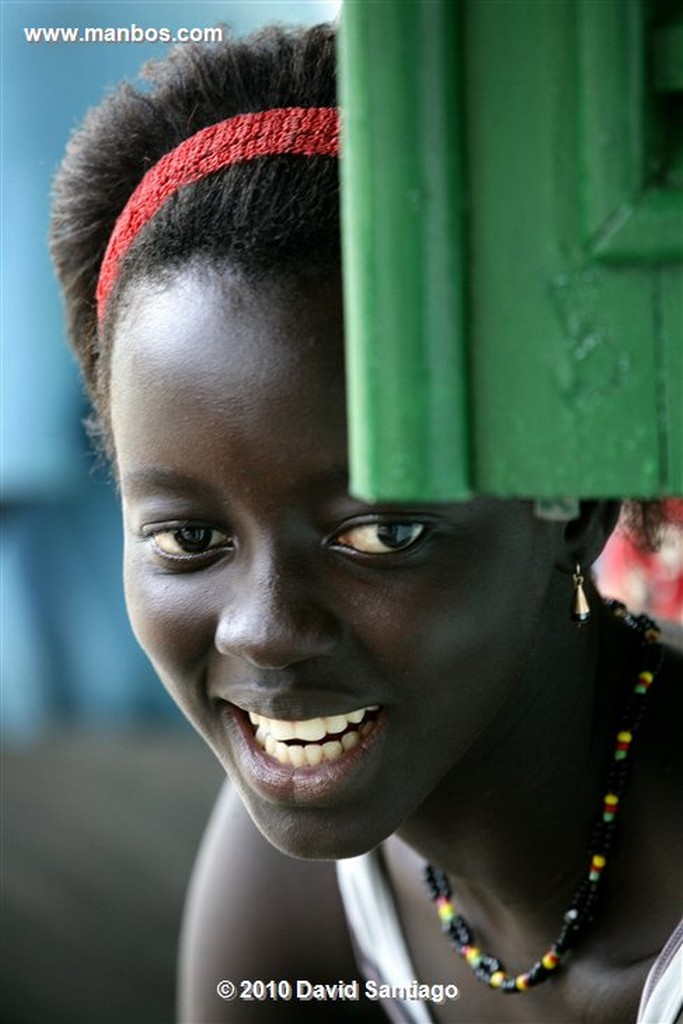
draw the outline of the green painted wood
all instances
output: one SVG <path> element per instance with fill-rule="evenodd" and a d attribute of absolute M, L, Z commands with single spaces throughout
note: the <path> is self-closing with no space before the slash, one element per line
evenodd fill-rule
<path fill-rule="evenodd" d="M 469 443 L 467 434 L 462 255 L 463 229 L 458 80 L 459 49 L 457 5 L 450 0 L 404 0 L 399 4 L 370 0 L 347 0 L 343 10 L 340 59 L 341 101 L 344 112 L 342 173 L 351 481 L 354 492 L 367 499 L 400 500 L 444 500 L 466 497 L 470 491 Z"/>
<path fill-rule="evenodd" d="M 580 139 L 584 168 L 582 200 L 585 238 L 597 260 L 614 263 L 655 263 L 683 261 L 683 192 L 666 186 L 660 158 L 650 139 L 680 128 L 680 124 L 668 126 L 666 117 L 656 105 L 664 74 L 670 82 L 674 74 L 670 70 L 680 37 L 679 26 L 666 26 L 650 34 L 647 14 L 653 8 L 639 0 L 625 0 L 621 3 L 577 3 L 580 106 Z M 655 52 L 653 79 L 649 79 L 649 49 Z M 683 67 L 683 49 L 679 57 Z"/>
<path fill-rule="evenodd" d="M 654 71 L 655 87 L 661 91 L 683 91 L 683 14 L 679 13 L 677 22 L 664 27 L 656 32 L 653 39 L 654 53 Z"/>
<path fill-rule="evenodd" d="M 660 370 L 660 422 L 662 426 L 662 443 L 666 457 L 668 486 L 665 492 L 674 495 L 683 495 L 683 282 L 681 272 L 670 268 L 664 268 L 659 275 L 660 292 L 657 324 L 658 328 L 658 359 Z"/>
<path fill-rule="evenodd" d="M 588 242 L 602 230 L 624 203 L 630 206 L 642 187 L 645 174 L 645 84 L 642 72 L 644 32 L 642 6 L 639 0 L 621 0 L 617 3 L 578 3 L 570 28 L 576 35 L 577 88 L 578 92 L 578 141 L 581 148 L 580 181 L 584 238 Z"/>
<path fill-rule="evenodd" d="M 601 262 L 619 264 L 630 264 L 677 263 L 683 262 L 683 194 L 680 189 L 662 189 L 653 190 L 632 202 L 626 200 L 593 238 L 591 246 L 593 256 Z"/>
<path fill-rule="evenodd" d="M 680 187 L 681 119 L 653 76 L 653 34 L 670 30 L 669 0 L 514 0 L 462 0 L 458 25 L 446 26 L 442 5 L 346 0 L 342 46 L 342 103 L 345 107 L 344 214 L 353 485 L 360 495 L 382 500 L 458 498 L 472 493 L 549 499 L 568 497 L 652 497 L 683 493 L 683 193 Z M 427 176 L 417 138 L 448 165 L 455 189 L 423 189 Z M 456 138 L 448 131 L 446 150 L 439 134 L 456 124 Z M 467 200 L 466 235 L 462 227 L 462 196 Z"/>
<path fill-rule="evenodd" d="M 475 491 L 506 495 L 656 496 L 676 490 L 671 471 L 673 438 L 680 430 L 676 410 L 661 386 L 661 357 L 656 340 L 661 309 L 655 303 L 655 270 L 647 266 L 608 267 L 597 262 L 590 243 L 594 225 L 611 216 L 614 201 L 634 180 L 645 159 L 637 155 L 626 129 L 638 120 L 625 109 L 602 137 L 613 156 L 605 175 L 595 177 L 584 135 L 599 118 L 606 90 L 623 90 L 622 108 L 636 101 L 640 86 L 625 87 L 622 56 L 608 57 L 617 44 L 628 46 L 635 19 L 624 18 L 621 35 L 613 21 L 611 45 L 602 40 L 603 75 L 586 77 L 586 54 L 582 30 L 585 6 L 625 10 L 626 5 L 579 5 L 572 3 L 468 3 L 466 41 L 467 179 L 471 199 L 470 324 Z M 649 253 L 639 253 L 634 264 L 648 263 Z M 614 153 L 619 140 L 626 149 L 619 160 Z M 672 329 L 667 345 L 681 345 Z M 587 195 L 592 227 L 586 232 Z M 601 40 L 591 35 L 591 45 L 599 51 Z"/>

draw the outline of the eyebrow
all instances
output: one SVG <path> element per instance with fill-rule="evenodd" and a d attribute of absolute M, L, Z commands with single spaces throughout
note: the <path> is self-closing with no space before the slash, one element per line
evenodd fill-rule
<path fill-rule="evenodd" d="M 315 471 L 307 475 L 303 480 L 303 486 L 308 489 L 316 487 L 323 487 L 329 491 L 343 489 L 347 492 L 349 479 L 348 465 L 345 463 L 335 465 L 319 471 Z"/>
<path fill-rule="evenodd" d="M 199 490 L 210 491 L 214 489 L 198 477 L 159 466 L 150 466 L 148 467 L 141 467 L 128 471 L 122 478 L 121 485 L 135 494 L 142 493 L 147 493 L 152 490 L 163 490 L 190 491 L 195 493 Z"/>
<path fill-rule="evenodd" d="M 136 468 L 124 473 L 121 482 L 122 487 L 134 494 L 147 493 L 153 490 L 171 490 L 197 493 L 197 490 L 214 493 L 215 487 L 194 475 L 159 466 L 149 466 Z M 317 487 L 323 487 L 330 491 L 342 488 L 346 491 L 348 487 L 348 466 L 344 463 L 331 466 L 319 471 L 314 471 L 302 479 L 302 485 L 305 490 Z"/>

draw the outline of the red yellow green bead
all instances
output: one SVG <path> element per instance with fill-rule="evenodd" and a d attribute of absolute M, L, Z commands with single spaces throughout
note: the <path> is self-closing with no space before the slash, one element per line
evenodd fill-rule
<path fill-rule="evenodd" d="M 625 730 L 619 732 L 617 735 L 616 747 L 614 756 L 616 760 L 622 760 L 627 756 L 633 737 L 631 732 Z"/>
<path fill-rule="evenodd" d="M 633 691 L 640 694 L 646 693 L 653 681 L 654 677 L 653 673 L 649 671 L 643 671 L 639 674 L 638 681 Z"/>
<path fill-rule="evenodd" d="M 440 897 L 437 901 L 437 912 L 442 922 L 447 923 L 451 922 L 455 916 L 455 912 L 453 904 L 451 901 L 444 897 Z"/>
<path fill-rule="evenodd" d="M 618 809 L 619 799 L 617 795 L 610 793 L 605 796 L 603 810 L 603 820 L 607 822 L 614 820 L 614 818 Z"/>
<path fill-rule="evenodd" d="M 606 858 L 601 855 L 594 855 L 591 861 L 591 865 L 589 875 L 589 880 L 593 881 L 597 881 L 606 863 Z"/>

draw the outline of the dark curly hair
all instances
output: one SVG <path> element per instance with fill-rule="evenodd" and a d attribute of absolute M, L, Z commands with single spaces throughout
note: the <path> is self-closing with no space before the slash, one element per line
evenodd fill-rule
<path fill-rule="evenodd" d="M 103 326 L 97 329 L 95 295 L 101 262 L 116 220 L 144 173 L 163 156 L 199 130 L 236 115 L 282 107 L 327 107 L 336 105 L 334 28 L 323 25 L 307 29 L 267 28 L 243 40 L 231 39 L 227 28 L 222 43 L 178 45 L 163 61 L 150 63 L 141 72 L 151 87 L 138 90 L 125 82 L 88 115 L 72 137 L 54 183 L 51 252 L 65 298 L 69 338 L 79 360 L 90 397 L 106 429 L 109 400 L 108 357 L 118 302 L 131 279 L 159 277 L 199 256 L 255 276 L 271 273 L 326 274 L 340 264 L 338 160 L 328 157 L 272 156 L 230 166 L 176 192 L 135 238 L 122 263 Z"/>
<path fill-rule="evenodd" d="M 111 455 L 111 440 L 108 425 L 111 333 L 119 301 L 131 279 L 160 277 L 199 256 L 254 276 L 273 273 L 326 274 L 340 267 L 338 160 L 328 157 L 272 156 L 230 166 L 178 191 L 139 233 L 124 257 L 102 328 L 97 327 L 95 295 L 101 262 L 117 217 L 146 171 L 168 152 L 201 129 L 235 115 L 281 107 L 336 106 L 335 31 L 329 24 L 307 29 L 267 28 L 243 40 L 233 39 L 226 28 L 221 44 L 180 44 L 162 61 L 149 63 L 142 71 L 150 86 L 139 90 L 125 82 L 89 113 L 71 139 L 55 182 L 50 250 L 65 297 L 69 338 L 78 358 L 95 411 L 90 430 Z M 661 502 L 628 502 L 626 512 L 634 534 L 645 547 L 655 547 L 664 518 Z"/>

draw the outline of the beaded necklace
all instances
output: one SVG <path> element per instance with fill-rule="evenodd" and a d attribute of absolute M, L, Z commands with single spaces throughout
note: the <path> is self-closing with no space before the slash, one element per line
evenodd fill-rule
<path fill-rule="evenodd" d="M 515 976 L 507 973 L 499 960 L 477 948 L 468 924 L 455 908 L 449 881 L 445 873 L 431 865 L 426 865 L 424 870 L 425 880 L 429 893 L 436 906 L 443 930 L 460 956 L 468 963 L 476 977 L 493 989 L 507 993 L 524 991 L 544 981 L 558 969 L 569 951 L 577 945 L 594 916 L 600 883 L 612 845 L 622 797 L 628 780 L 632 742 L 643 716 L 647 695 L 661 663 L 660 631 L 654 622 L 645 615 L 633 616 L 619 601 L 605 600 L 606 604 L 617 619 L 639 634 L 641 641 L 642 663 L 637 679 L 623 710 L 605 783 L 601 809 L 590 836 L 588 873 L 581 882 L 564 917 L 562 928 L 556 940 L 527 972 Z"/>

